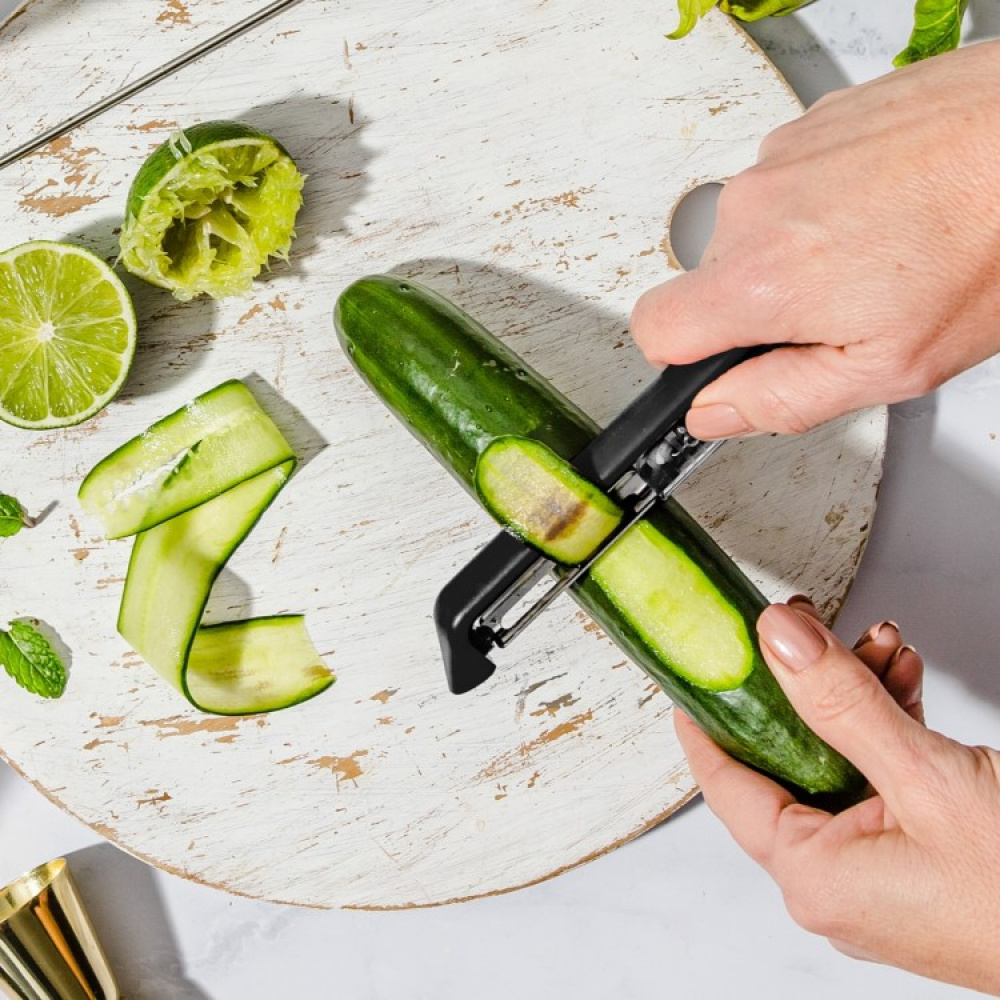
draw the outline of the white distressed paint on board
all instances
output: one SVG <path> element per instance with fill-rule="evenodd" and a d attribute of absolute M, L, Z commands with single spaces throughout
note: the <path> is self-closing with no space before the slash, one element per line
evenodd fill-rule
<path fill-rule="evenodd" d="M 669 815 L 695 791 L 671 727 L 669 701 L 565 598 L 517 645 L 491 683 L 459 700 L 445 690 L 430 614 L 435 591 L 494 531 L 486 517 L 363 387 L 337 346 L 330 315 L 337 292 L 360 274 L 391 270 L 422 280 L 465 306 L 600 421 L 616 413 L 652 374 L 629 342 L 625 324 L 636 295 L 671 272 L 666 223 L 678 197 L 698 182 L 724 178 L 753 162 L 760 137 L 798 112 L 796 101 L 764 57 L 720 14 L 682 43 L 669 43 L 670 6 L 646 0 L 583 4 L 560 0 L 377 0 L 369 3 L 310 2 L 0 174 L 0 221 L 6 245 L 36 238 L 71 239 L 112 258 L 129 180 L 145 156 L 177 126 L 211 118 L 241 118 L 277 134 L 310 177 L 291 264 L 279 264 L 245 301 L 177 303 L 158 290 L 130 281 L 141 325 L 140 351 L 127 390 L 106 412 L 78 429 L 35 435 L 0 426 L 1 481 L 34 511 L 57 504 L 41 526 L 0 550 L 0 618 L 39 615 L 73 653 L 65 698 L 48 704 L 6 684 L 0 728 L 2 755 L 55 800 L 114 842 L 163 868 L 240 893 L 317 906 L 393 907 L 436 903 L 515 888 L 596 856 Z M 234 375 L 247 379 L 306 462 L 236 556 L 211 600 L 210 619 L 300 610 L 339 682 L 313 702 L 272 716 L 235 719 L 201 716 L 128 650 L 113 628 L 131 543 L 105 542 L 74 501 L 83 474 L 110 449 L 193 396 Z M 797 441 L 758 439 L 728 446 L 681 498 L 770 596 L 810 591 L 832 615 L 849 587 L 872 517 L 885 437 L 884 412 L 846 419 Z M 33 0 L 0 31 L 0 85 L 9 114 L 0 125 L 0 144 L 11 146 L 244 15 L 246 5 L 225 0 Z"/>

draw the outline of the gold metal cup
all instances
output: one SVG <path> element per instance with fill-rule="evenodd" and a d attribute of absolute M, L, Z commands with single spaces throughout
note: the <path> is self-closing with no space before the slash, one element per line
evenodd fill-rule
<path fill-rule="evenodd" d="M 0 890 L 0 995 L 14 1000 L 121 1000 L 121 995 L 104 953 L 97 939 L 65 860 L 57 859 L 37 868 Z"/>

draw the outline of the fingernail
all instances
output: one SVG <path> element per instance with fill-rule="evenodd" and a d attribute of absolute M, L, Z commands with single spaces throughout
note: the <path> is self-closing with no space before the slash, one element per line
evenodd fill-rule
<path fill-rule="evenodd" d="M 819 630 L 823 627 L 812 618 L 785 605 L 775 604 L 765 609 L 758 620 L 757 629 L 760 640 L 774 653 L 776 658 L 790 671 L 799 672 L 817 661 L 827 649 L 827 640 Z"/>
<path fill-rule="evenodd" d="M 716 403 L 693 407 L 688 412 L 685 423 L 687 430 L 692 436 L 704 440 L 711 440 L 722 438 L 735 437 L 751 433 L 753 429 L 738 411 L 729 404 Z"/>
<path fill-rule="evenodd" d="M 919 660 L 919 655 L 912 645 L 903 645 L 894 652 L 887 671 L 904 664 L 904 659 L 910 659 Z M 909 710 L 922 702 L 922 679 L 907 698 L 902 706 L 905 710 Z M 914 666 L 918 665 L 914 662 Z"/>
<path fill-rule="evenodd" d="M 884 630 L 891 629 L 895 631 L 898 635 L 900 631 L 898 624 L 890 620 L 886 620 L 872 626 L 859 638 L 852 648 L 853 652 L 859 649 L 863 646 L 878 639 Z"/>
<path fill-rule="evenodd" d="M 904 658 L 919 657 L 919 655 L 914 647 L 908 644 L 904 644 L 895 650 L 890 659 L 887 670 L 892 668 L 900 664 Z"/>
<path fill-rule="evenodd" d="M 814 603 L 811 598 L 806 595 L 800 594 L 795 594 L 787 599 L 786 603 L 790 606 L 797 604 L 806 605 L 810 607 L 815 607 Z"/>

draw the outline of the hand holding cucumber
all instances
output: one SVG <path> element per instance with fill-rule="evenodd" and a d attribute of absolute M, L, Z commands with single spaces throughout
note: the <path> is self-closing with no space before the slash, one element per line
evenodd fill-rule
<path fill-rule="evenodd" d="M 852 956 L 892 964 L 932 978 L 1000 994 L 1000 963 L 990 929 L 1000 922 L 1000 752 L 961 745 L 923 727 L 920 694 L 923 663 L 890 622 L 872 628 L 851 652 L 820 624 L 810 603 L 798 598 L 788 605 L 773 605 L 761 615 L 758 631 L 764 656 L 792 704 L 813 729 L 870 777 L 874 795 L 835 816 L 800 804 L 785 789 L 723 753 L 691 721 L 676 711 L 678 733 L 707 801 L 746 852 L 777 881 L 793 918 L 808 930 L 828 937 L 836 948 Z"/>
<path fill-rule="evenodd" d="M 854 409 L 916 397 L 1000 350 L 1000 283 L 996 279 L 996 243 L 1000 229 L 1000 205 L 995 194 L 995 165 L 1000 154 L 1000 41 L 973 45 L 824 98 L 799 119 L 778 129 L 762 142 L 757 165 L 731 179 L 720 197 L 715 230 L 699 267 L 647 292 L 637 301 L 631 331 L 649 360 L 658 364 L 688 363 L 735 346 L 769 343 L 790 344 L 736 367 L 701 392 L 686 422 L 694 436 L 710 439 L 754 432 L 798 433 Z"/>
<path fill-rule="evenodd" d="M 763 141 L 756 166 L 729 181 L 719 201 L 716 228 L 698 268 L 646 293 L 635 306 L 631 330 L 653 364 L 688 363 L 738 345 L 788 344 L 734 368 L 700 392 L 686 420 L 691 433 L 705 440 L 757 432 L 797 433 L 855 409 L 917 396 L 1000 351 L 1000 295 L 995 252 L 1000 216 L 992 179 L 1000 146 L 1000 42 L 978 44 L 831 96 Z M 808 601 L 766 608 L 757 623 L 761 651 L 793 707 L 816 733 L 870 778 L 873 795 L 836 816 L 801 804 L 785 789 L 727 755 L 678 711 L 678 732 L 709 805 L 743 847 L 778 882 L 793 918 L 847 953 L 888 963 L 931 977 L 1000 994 L 1000 960 L 987 930 L 1000 922 L 1000 752 L 963 746 L 924 728 L 920 698 L 922 662 L 887 622 L 849 652 L 818 622 Z"/>

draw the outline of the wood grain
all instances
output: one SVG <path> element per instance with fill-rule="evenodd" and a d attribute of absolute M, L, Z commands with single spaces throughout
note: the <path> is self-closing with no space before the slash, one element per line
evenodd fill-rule
<path fill-rule="evenodd" d="M 469 309 L 598 420 L 608 420 L 651 376 L 626 334 L 627 316 L 638 293 L 671 273 L 667 222 L 677 198 L 700 181 L 723 179 L 753 162 L 760 137 L 798 112 L 797 102 L 763 56 L 720 14 L 680 44 L 665 41 L 668 9 L 649 0 L 587 5 L 561 0 L 377 0 L 365 5 L 319 0 L 302 6 L 0 174 L 0 220 L 8 245 L 35 238 L 70 239 L 113 259 L 128 183 L 144 157 L 177 126 L 213 118 L 239 118 L 277 134 L 310 177 L 291 263 L 277 265 L 246 300 L 179 304 L 159 290 L 130 281 L 140 322 L 140 351 L 127 389 L 104 413 L 79 428 L 37 435 L 0 426 L 3 484 L 34 512 L 55 504 L 39 526 L 0 548 L 0 618 L 36 615 L 71 653 L 68 693 L 51 704 L 6 685 L 0 740 L 4 757 L 66 809 L 121 846 L 163 868 L 235 892 L 305 905 L 379 908 L 434 904 L 516 888 L 594 857 L 660 821 L 696 791 L 670 725 L 670 703 L 569 600 L 563 600 L 506 655 L 494 681 L 461 700 L 446 693 L 430 612 L 437 589 L 494 531 L 487 518 L 363 387 L 337 346 L 330 315 L 337 292 L 361 274 L 390 270 L 424 281 Z M 287 434 L 305 463 L 225 571 L 210 603 L 209 620 L 300 611 L 339 682 L 314 702 L 274 715 L 235 719 L 200 716 L 128 649 L 113 629 L 130 543 L 105 541 L 74 500 L 82 475 L 109 450 L 183 402 L 228 377 L 244 377 Z M 798 440 L 757 439 L 727 446 L 681 498 L 770 596 L 810 591 L 832 615 L 850 586 L 871 522 L 885 439 L 885 413 L 874 411 L 843 420 Z M 35 0 L 4 26 L 0 85 L 13 114 L 0 124 L 0 143 L 12 146 L 243 15 L 245 5 L 225 0 L 123 4 L 118 0 Z"/>

